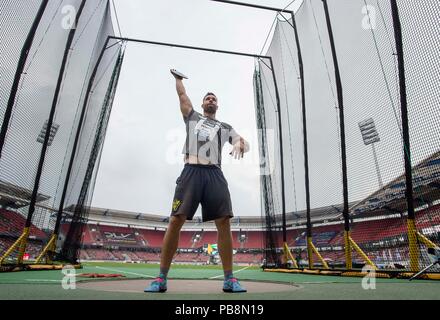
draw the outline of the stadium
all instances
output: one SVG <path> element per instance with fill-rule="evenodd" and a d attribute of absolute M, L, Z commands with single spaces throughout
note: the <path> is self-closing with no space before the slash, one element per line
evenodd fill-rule
<path fill-rule="evenodd" d="M 260 54 L 162 41 L 123 34 L 117 8 L 131 16 L 133 7 L 114 0 L 34 0 L 26 2 L 6 0 L 0 4 L 1 43 L 13 44 L 0 46 L 0 279 L 0 299 L 131 300 L 339 300 L 438 299 L 440 295 L 440 159 L 438 79 L 438 3 L 432 0 L 418 2 L 358 0 L 342 4 L 336 0 L 279 1 L 279 7 L 226 0 L 194 1 L 207 16 L 245 17 L 266 32 L 269 27 L 250 19 L 262 12 L 273 20 Z M 189 65 L 202 81 L 190 89 L 198 93 L 205 91 L 203 73 L 210 67 L 221 83 L 219 90 L 240 92 L 224 98 L 247 103 L 252 114 L 241 111 L 255 133 L 255 162 L 226 162 L 223 166 L 237 209 L 230 221 L 232 237 L 234 272 L 248 290 L 247 294 L 227 295 L 219 290 L 223 276 L 217 227 L 214 221 L 204 222 L 199 214 L 184 223 L 172 263 L 168 292 L 160 295 L 142 292 L 146 284 L 157 276 L 166 232 L 170 223 L 169 207 L 175 176 L 183 165 L 164 161 L 164 154 L 180 159 L 181 139 L 175 153 L 169 151 L 176 115 L 164 106 L 177 103 L 162 97 L 164 59 Z M 150 108 L 141 115 L 123 108 L 144 98 Z M 182 10 L 196 11 L 170 0 L 162 2 L 160 11 L 181 5 Z M 128 154 L 128 146 L 149 151 Z M 149 144 L 145 135 L 162 143 Z M 266 35 L 242 32 L 263 39 Z M 128 136 L 114 137 L 125 130 Z M 238 121 L 233 110 L 228 116 Z"/>
<path fill-rule="evenodd" d="M 169 217 L 163 216 L 115 211 L 108 209 L 90 208 L 88 221 L 82 236 L 82 248 L 79 261 L 103 262 L 108 261 L 131 263 L 159 263 L 161 246 Z M 406 228 L 400 217 L 383 215 L 367 220 L 353 221 L 352 232 L 355 241 L 363 247 L 375 248 L 368 253 L 377 267 L 383 270 L 395 270 L 408 268 L 408 250 L 405 246 Z M 264 248 L 264 223 L 260 216 L 235 218 L 231 220 L 236 265 L 263 266 Z M 211 260 L 207 247 L 217 243 L 217 233 L 214 223 L 203 223 L 200 218 L 185 224 L 180 236 L 178 252 L 173 261 L 177 263 L 184 263 L 200 265 L 218 264 Z M 319 211 L 313 216 L 314 228 L 313 238 L 315 244 L 333 270 L 345 265 L 344 252 L 339 244 L 340 239 L 343 238 L 343 225 L 341 214 L 337 214 L 329 221 L 328 215 L 319 216 Z M 287 221 L 287 233 L 288 245 L 300 267 L 308 267 L 307 254 L 306 219 L 296 216 Z M 427 237 L 434 239 L 440 223 L 438 216 L 431 214 L 439 209 L 437 205 L 429 209 L 422 209 L 417 213 L 421 217 L 418 226 Z M 28 245 L 26 259 L 33 261 L 37 259 L 44 243 L 48 242 L 48 233 L 32 225 L 33 237 Z M 8 231 L 22 229 L 25 221 L 21 215 L 9 210 L 2 210 L 2 234 Z M 360 266 L 364 264 L 361 256 L 355 255 L 353 261 Z M 7 238 L 1 238 L 2 249 L 11 244 Z M 282 238 L 282 233 L 278 232 L 277 237 Z M 376 233 L 378 229 L 382 229 L 380 233 Z M 318 261 L 315 265 L 321 267 Z"/>

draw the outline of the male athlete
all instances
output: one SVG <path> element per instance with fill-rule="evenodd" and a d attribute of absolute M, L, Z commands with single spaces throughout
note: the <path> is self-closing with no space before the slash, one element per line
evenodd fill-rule
<path fill-rule="evenodd" d="M 203 115 L 194 110 L 191 102 L 187 95 L 183 83 L 184 75 L 173 69 L 171 71 L 176 80 L 176 88 L 180 103 L 180 108 L 186 127 L 186 140 L 183 152 L 185 165 L 183 171 L 177 180 L 171 215 L 167 231 L 164 237 L 161 255 L 160 274 L 144 292 L 165 292 L 167 288 L 167 275 L 174 255 L 178 246 L 180 231 L 186 220 L 192 220 L 200 202 L 202 206 L 202 217 L 204 222 L 214 220 L 218 231 L 218 247 L 224 273 L 224 279 L 223 292 L 247 292 L 233 275 L 233 259 L 232 236 L 230 228 L 230 219 L 233 215 L 230 195 L 227 182 L 221 170 L 221 153 L 224 145 L 227 141 L 233 145 L 231 155 L 236 159 L 242 158 L 244 153 L 249 151 L 249 145 L 231 126 L 216 119 L 216 113 L 218 109 L 218 101 L 216 95 L 210 92 L 204 97 L 202 106 Z"/>

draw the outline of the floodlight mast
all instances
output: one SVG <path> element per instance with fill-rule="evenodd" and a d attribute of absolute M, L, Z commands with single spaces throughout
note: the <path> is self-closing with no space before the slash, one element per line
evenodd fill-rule
<path fill-rule="evenodd" d="M 376 172 L 378 181 L 378 185 L 381 190 L 383 187 L 383 183 L 381 175 L 380 170 L 379 164 L 375 147 L 375 143 L 380 142 L 380 138 L 378 133 L 373 119 L 370 118 L 358 123 L 361 132 L 364 143 L 366 146 L 371 145 L 376 168 Z"/>

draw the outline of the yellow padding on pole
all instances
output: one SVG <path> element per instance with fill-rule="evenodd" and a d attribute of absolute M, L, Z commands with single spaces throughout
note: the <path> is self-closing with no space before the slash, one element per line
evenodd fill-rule
<path fill-rule="evenodd" d="M 61 270 L 67 265 L 63 264 L 58 264 L 60 265 L 52 264 L 48 265 L 44 264 L 41 264 L 37 265 L 27 265 L 26 268 L 28 270 Z M 83 267 L 79 264 L 75 265 L 73 265 L 73 268 L 76 269 L 80 269 Z"/>
<path fill-rule="evenodd" d="M 419 270 L 419 250 L 417 242 L 417 231 L 415 225 L 415 220 L 413 219 L 407 219 L 408 236 L 409 242 L 409 248 L 410 264 L 410 268 L 412 272 L 418 272 Z"/>
<path fill-rule="evenodd" d="M 307 244 L 308 260 L 309 268 L 312 269 L 313 269 L 314 265 L 313 256 L 313 250 L 312 248 L 313 244 L 312 239 L 311 237 L 307 237 Z"/>
<path fill-rule="evenodd" d="M 17 259 L 17 264 L 22 264 L 23 260 L 24 253 L 26 248 L 27 240 L 29 235 L 30 229 L 29 227 L 23 229 L 23 233 L 22 234 L 15 242 L 4 254 L 0 259 L 0 265 L 2 265 L 8 256 L 10 256 L 18 246 L 19 252 Z"/>
<path fill-rule="evenodd" d="M 320 254 L 316 247 L 314 245 L 311 237 L 308 237 L 308 247 L 315 253 L 325 269 L 329 269 L 329 267 L 325 260 L 323 258 Z"/>
<path fill-rule="evenodd" d="M 296 269 L 263 269 L 264 272 L 271 272 L 288 273 L 302 273 L 302 270 Z"/>
<path fill-rule="evenodd" d="M 430 273 L 425 273 L 427 274 L 422 274 L 416 279 L 431 280 L 440 280 L 440 274 L 434 273 L 436 274 Z M 399 279 L 405 279 L 413 277 L 416 274 L 414 273 L 400 273 L 398 276 Z"/>
<path fill-rule="evenodd" d="M 425 274 L 424 276 L 426 279 L 433 280 L 440 280 L 440 274 Z"/>
<path fill-rule="evenodd" d="M 347 270 L 351 270 L 352 268 L 352 252 L 350 238 L 351 238 L 350 233 L 350 231 L 344 231 L 344 236 L 345 250 L 346 264 L 346 268 Z"/>
<path fill-rule="evenodd" d="M 51 258 L 48 254 L 49 252 L 49 254 L 55 251 L 56 244 L 57 234 L 53 234 L 45 247 L 42 251 L 40 255 L 38 256 L 36 260 L 36 264 L 39 264 L 44 257 L 46 256 L 46 262 L 47 264 L 51 264 L 52 263 Z"/>
<path fill-rule="evenodd" d="M 343 273 L 340 271 L 331 271 L 321 270 L 320 273 L 322 275 L 330 275 L 339 276 Z"/>
<path fill-rule="evenodd" d="M 306 269 L 305 270 L 295 269 L 263 269 L 263 272 L 292 273 L 299 274 L 328 275 L 333 276 L 358 277 L 364 277 L 368 274 L 364 272 L 358 272 L 352 271 L 348 272 L 338 271 L 314 270 L 310 270 Z M 374 274 L 378 278 L 392 279 L 391 278 L 395 277 L 399 279 L 406 278 L 410 278 L 416 273 L 400 273 L 394 276 L 387 273 L 382 272 Z M 420 279 L 427 280 L 440 280 L 440 274 L 434 274 L 424 274 L 420 276 Z"/>
<path fill-rule="evenodd" d="M 344 272 L 340 275 L 342 276 L 349 277 L 364 277 L 368 275 L 369 275 L 369 273 L 363 272 L 355 272 L 351 271 L 353 272 Z M 378 278 L 390 278 L 392 277 L 388 274 L 384 273 L 375 273 L 375 277 Z"/>
<path fill-rule="evenodd" d="M 436 248 L 437 246 L 437 245 L 427 238 L 422 234 L 420 232 L 416 231 L 417 236 L 420 242 L 424 243 L 428 248 Z"/>
<path fill-rule="evenodd" d="M 22 240 L 19 246 L 19 252 L 17 258 L 17 264 L 22 264 L 23 262 L 23 257 L 26 249 L 28 237 L 30 232 L 30 228 L 28 227 L 26 228 L 24 228 L 24 230 Z"/>
<path fill-rule="evenodd" d="M 291 260 L 294 267 L 297 268 L 298 268 L 298 265 L 296 261 L 292 255 L 292 253 L 291 253 L 287 243 L 284 243 L 284 253 L 286 257 L 286 264 L 290 257 L 290 261 Z"/>
<path fill-rule="evenodd" d="M 377 269 L 377 267 L 368 257 L 363 251 L 350 236 L 349 240 L 350 239 L 351 244 L 355 250 L 359 253 L 367 264 Z"/>
<path fill-rule="evenodd" d="M 303 272 L 305 274 L 320 274 L 320 270 L 316 270 L 304 269 Z"/>

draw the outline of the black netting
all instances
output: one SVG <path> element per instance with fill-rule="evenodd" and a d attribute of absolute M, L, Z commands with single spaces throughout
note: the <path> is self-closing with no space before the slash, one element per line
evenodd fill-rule
<path fill-rule="evenodd" d="M 110 11 L 106 7 L 93 54 L 90 77 L 85 85 L 84 98 L 81 102 L 78 118 L 81 123 L 81 129 L 79 133 L 75 131 L 71 139 L 76 151 L 73 160 L 67 158 L 66 165 L 70 173 L 65 196 L 64 209 L 69 212 L 66 216 L 67 226 L 63 228 L 60 237 L 64 242 L 59 255 L 60 260 L 77 261 L 83 233 L 83 227 L 88 215 L 88 209 L 91 203 L 99 156 L 101 152 L 108 122 L 121 64 L 122 64 L 121 47 L 116 40 L 107 41 L 107 36 L 113 35 L 113 27 L 111 22 Z"/>
<path fill-rule="evenodd" d="M 419 250 L 416 254 L 420 256 L 418 268 L 423 267 L 431 262 L 426 253 L 428 247 L 433 245 L 440 246 L 440 208 L 439 204 L 440 194 L 440 139 L 438 127 L 440 120 L 438 86 L 440 74 L 439 60 L 440 56 L 439 48 L 440 42 L 439 38 L 440 26 L 438 22 L 440 14 L 440 5 L 437 1 L 425 0 L 415 3 L 410 3 L 403 1 L 398 1 L 398 6 L 402 28 L 403 47 L 405 66 L 408 106 L 408 114 L 413 182 L 416 230 L 419 232 L 418 245 Z M 423 237 L 427 238 L 432 244 L 423 241 Z"/>
<path fill-rule="evenodd" d="M 439 197 L 438 180 L 439 153 L 438 124 L 438 95 L 435 87 L 438 82 L 438 20 L 440 5 L 434 1 L 409 2 L 397 1 L 402 29 L 408 103 L 410 146 L 404 142 L 401 102 L 401 88 L 395 31 L 391 1 L 361 0 L 346 2 L 335 0 L 305 0 L 295 16 L 300 48 L 296 44 L 292 20 L 286 21 L 286 16 L 279 19 L 267 54 L 273 58 L 281 99 L 281 107 L 285 172 L 287 224 L 287 243 L 302 260 L 307 245 L 304 158 L 300 73 L 297 51 L 301 49 L 304 65 L 304 80 L 310 185 L 311 233 L 312 241 L 323 259 L 313 253 L 313 263 L 321 267 L 324 260 L 331 266 L 348 267 L 345 240 L 349 241 L 353 268 L 373 263 L 376 267 L 397 270 L 419 269 L 430 263 L 425 249 L 439 245 L 438 201 Z M 277 124 L 274 90 L 265 89 L 263 82 L 257 115 L 266 119 L 266 128 L 275 128 Z M 415 220 L 411 218 L 407 204 L 412 200 L 406 194 L 404 153 L 411 152 L 414 196 Z M 281 172 L 275 170 L 271 177 L 272 188 L 262 189 L 262 199 L 275 208 L 280 207 L 281 191 L 274 187 L 281 179 Z M 346 176 L 348 197 L 343 196 L 343 159 L 347 166 Z M 415 221 L 416 246 L 410 247 L 411 222 Z M 270 73 L 264 64 L 260 63 L 261 78 Z M 338 92 L 336 72 L 337 62 L 342 89 Z M 330 33 L 334 40 L 335 57 L 332 53 Z M 347 216 L 343 216 L 344 200 L 348 205 Z M 279 151 L 280 145 L 277 138 L 274 149 Z M 346 157 L 342 158 L 344 146 L 346 150 Z M 276 151 L 275 162 L 279 163 Z M 343 127 L 346 135 L 341 135 Z"/>
<path fill-rule="evenodd" d="M 385 238 L 391 224 L 404 223 L 403 212 L 397 212 L 391 208 L 383 210 L 377 205 L 378 190 L 389 190 L 390 183 L 404 173 L 402 136 L 398 84 L 396 74 L 396 61 L 394 53 L 393 30 L 392 19 L 389 1 L 365 1 L 352 1 L 344 6 L 336 1 L 328 1 L 329 13 L 331 18 L 343 88 L 345 128 L 346 133 L 348 193 L 348 200 L 350 204 L 350 229 L 352 238 L 372 261 L 380 266 L 389 265 L 388 261 L 381 261 L 383 254 L 378 258 L 379 251 L 387 251 L 387 258 L 389 249 L 398 250 L 395 244 L 391 247 L 386 245 L 375 245 L 375 233 L 381 233 Z M 357 252 L 353 251 L 353 265 L 362 265 L 366 262 Z M 341 15 L 351 15 L 342 21 L 337 18 Z M 360 27 L 347 29 L 347 24 Z M 401 264 L 404 257 L 395 263 Z"/>
<path fill-rule="evenodd" d="M 297 25 L 304 62 L 305 99 L 308 133 L 309 166 L 310 176 L 310 200 L 312 227 L 312 238 L 318 249 L 322 244 L 321 238 L 332 238 L 331 246 L 326 247 L 338 252 L 343 244 L 342 233 L 344 229 L 342 218 L 343 197 L 340 126 L 340 121 L 335 80 L 331 50 L 322 2 L 314 1 L 305 1 L 296 16 Z M 331 259 L 333 263 L 342 263 L 338 256 L 334 256 L 330 253 L 322 253 L 324 258 Z M 303 235 L 299 240 L 298 245 L 306 245 L 307 242 Z M 331 225 L 324 221 L 333 221 Z M 314 263 L 318 262 L 314 256 Z"/>
<path fill-rule="evenodd" d="M 69 229 L 65 234 L 66 238 L 61 251 L 60 256 L 63 260 L 76 261 L 79 259 L 83 233 L 83 229 L 87 220 L 88 214 L 92 200 L 93 193 L 101 155 L 114 97 L 123 60 L 123 54 L 120 47 L 114 46 L 105 53 L 103 59 L 100 64 L 101 78 L 94 87 L 93 94 L 90 98 L 89 106 L 96 106 L 96 114 L 92 113 L 87 115 L 89 119 L 93 119 L 93 123 L 89 122 L 91 132 L 81 138 L 79 146 L 86 146 L 86 157 L 76 160 L 81 161 L 78 167 L 77 175 L 82 174 L 81 180 L 76 176 L 74 181 L 81 182 L 81 188 L 78 193 L 71 193 L 70 197 L 77 194 L 78 198 L 71 198 L 69 207 L 74 212 L 71 221 L 69 218 Z M 115 52 L 112 52 L 113 47 Z M 102 98 L 104 94 L 104 101 Z"/>
<path fill-rule="evenodd" d="M 277 134 L 276 121 L 273 117 L 276 113 L 271 102 L 266 104 L 263 97 L 265 91 L 267 97 L 270 93 L 270 88 L 274 89 L 273 84 L 269 87 L 266 79 L 262 79 L 262 74 L 257 67 L 254 76 L 256 115 L 259 145 L 261 175 L 260 176 L 260 186 L 262 194 L 261 201 L 263 227 L 264 237 L 263 246 L 264 250 L 263 254 L 265 267 L 276 267 L 281 265 L 280 250 L 282 246 L 279 235 L 282 228 L 282 224 L 280 210 L 281 204 L 280 199 L 274 199 L 273 195 L 280 196 L 277 192 L 277 182 L 280 183 L 279 175 L 276 175 L 275 171 L 274 162 L 277 157 L 274 148 L 276 147 L 275 138 Z M 262 87 L 265 80 L 266 90 Z"/>
<path fill-rule="evenodd" d="M 84 1 L 80 0 L 62 0 L 48 2 L 37 28 L 22 73 L 5 138 L 0 161 L 0 175 L 2 198 L 2 243 L 1 257 L 21 234 L 30 239 L 27 246 L 20 245 L 24 251 L 25 256 L 33 260 L 41 253 L 44 246 L 53 234 L 60 230 L 55 229 L 58 216 L 65 222 L 69 222 L 69 212 L 79 199 L 83 181 L 93 182 L 93 175 L 85 180 L 85 174 L 93 152 L 99 154 L 102 138 L 99 129 L 106 129 L 107 110 L 111 110 L 111 99 L 107 98 L 108 90 L 114 90 L 115 85 L 111 84 L 112 75 L 119 60 L 120 45 L 115 45 L 106 52 L 102 60 L 105 65 L 99 68 L 87 109 L 84 123 L 79 121 L 87 91 L 87 85 L 107 37 L 114 34 L 107 0 Z M 13 78 L 17 68 L 19 54 L 42 1 L 17 2 L 7 1 L 1 3 L 1 56 L 0 67 L 2 75 L 1 113 L 3 122 L 8 99 L 11 94 Z M 68 171 L 76 134 L 79 125 L 81 134 L 75 153 L 71 175 Z M 47 129 L 51 121 L 50 133 L 45 153 L 41 155 Z M 67 197 L 61 201 L 66 180 L 70 176 L 75 176 L 70 180 Z M 34 189 L 38 191 L 35 203 L 35 212 L 30 205 Z M 61 231 L 58 248 L 63 244 L 64 235 Z M 30 227 L 29 236 L 24 233 L 24 227 Z M 7 260 L 14 261 L 14 255 L 10 255 Z M 93 149 L 95 141 L 99 141 L 98 146 Z M 81 200 L 87 206 L 89 200 Z M 63 208 L 67 211 L 60 215 Z M 14 45 L 5 46 L 6 42 Z M 38 171 L 42 175 L 37 178 Z M 63 227 L 62 232 L 69 228 Z"/>
<path fill-rule="evenodd" d="M 2 107 L 0 110 L 0 119 L 3 121 L 4 114 L 13 82 L 21 51 L 28 35 L 42 1 L 40 0 L 21 2 L 10 0 L 5 0 L 0 3 L 0 71 L 1 75 L 0 82 L 0 104 Z"/>

